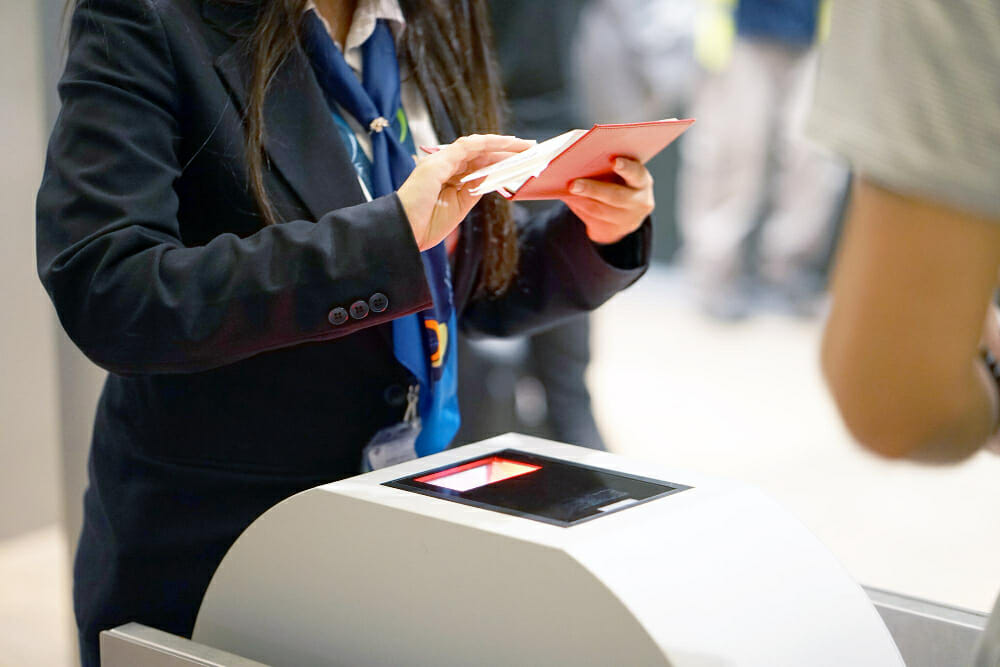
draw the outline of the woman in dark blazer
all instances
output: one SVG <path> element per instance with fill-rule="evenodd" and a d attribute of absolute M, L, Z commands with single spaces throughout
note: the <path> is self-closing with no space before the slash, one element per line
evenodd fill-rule
<path fill-rule="evenodd" d="M 580 183 L 584 192 L 545 218 L 511 221 L 502 199 L 479 200 L 454 186 L 457 176 L 526 145 L 511 138 L 485 137 L 463 140 L 422 161 L 397 192 L 367 201 L 323 93 L 300 43 L 297 26 L 307 0 L 80 0 L 72 16 L 68 63 L 59 88 L 64 106 L 52 135 L 37 207 L 38 270 L 68 334 L 90 358 L 110 372 L 98 405 L 90 458 L 83 527 L 75 565 L 74 598 L 84 664 L 96 665 L 98 631 L 132 620 L 189 636 L 204 590 L 226 550 L 247 525 L 272 505 L 295 492 L 359 472 L 362 448 L 378 430 L 401 421 L 412 376 L 394 357 L 391 322 L 432 304 L 419 251 L 459 229 L 450 258 L 455 309 L 463 330 L 493 335 L 522 333 L 597 306 L 638 278 L 648 265 L 651 200 L 650 178 L 641 165 L 628 160 L 616 167 L 625 184 Z M 500 105 L 481 0 L 412 0 L 399 2 L 407 24 L 399 41 L 400 64 L 415 78 L 441 143 L 475 132 L 494 131 Z M 346 34 L 337 20 L 381 2 L 316 2 L 335 34 Z"/>

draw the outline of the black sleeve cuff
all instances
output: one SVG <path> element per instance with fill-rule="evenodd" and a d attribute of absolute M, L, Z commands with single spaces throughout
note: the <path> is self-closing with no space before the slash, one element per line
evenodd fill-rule
<path fill-rule="evenodd" d="M 593 243 L 596 250 L 603 260 L 615 268 L 623 270 L 633 270 L 644 266 L 650 256 L 651 228 L 651 218 L 647 217 L 639 228 L 615 243 L 604 245 Z"/>

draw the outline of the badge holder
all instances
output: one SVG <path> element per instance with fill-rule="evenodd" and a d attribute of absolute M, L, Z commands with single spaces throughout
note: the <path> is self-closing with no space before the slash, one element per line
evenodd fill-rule
<path fill-rule="evenodd" d="M 407 406 L 402 422 L 380 429 L 363 449 L 361 472 L 368 472 L 412 460 L 416 458 L 416 442 L 421 430 L 421 422 L 418 411 L 419 385 L 409 385 L 407 396 Z"/>

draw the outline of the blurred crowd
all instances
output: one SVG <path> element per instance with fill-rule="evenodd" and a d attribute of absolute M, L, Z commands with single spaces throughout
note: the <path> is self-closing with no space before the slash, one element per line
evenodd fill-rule
<path fill-rule="evenodd" d="M 828 3 L 821 0 L 554 0 L 495 0 L 491 3 L 498 54 L 510 105 L 510 132 L 528 138 L 544 139 L 575 127 L 676 117 L 695 117 L 694 128 L 647 165 L 656 180 L 655 260 L 676 266 L 691 298 L 706 316 L 725 322 L 737 321 L 763 311 L 814 318 L 823 306 L 826 278 L 848 191 L 848 168 L 804 136 L 803 129 L 812 96 L 818 49 L 826 31 Z M 462 346 L 463 426 L 455 442 L 460 445 L 512 429 L 600 449 L 605 445 L 593 417 L 584 377 L 590 355 L 588 319 L 584 316 L 524 340 L 463 342 Z"/>

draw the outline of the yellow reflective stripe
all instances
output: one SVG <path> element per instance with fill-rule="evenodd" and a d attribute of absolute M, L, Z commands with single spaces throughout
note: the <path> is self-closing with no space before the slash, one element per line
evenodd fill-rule
<path fill-rule="evenodd" d="M 711 72 L 721 71 L 728 65 L 732 55 L 733 44 L 735 37 L 735 22 L 733 14 L 736 3 L 732 0 L 713 0 L 709 2 L 703 2 L 696 20 L 694 46 L 696 59 L 702 67 Z"/>

